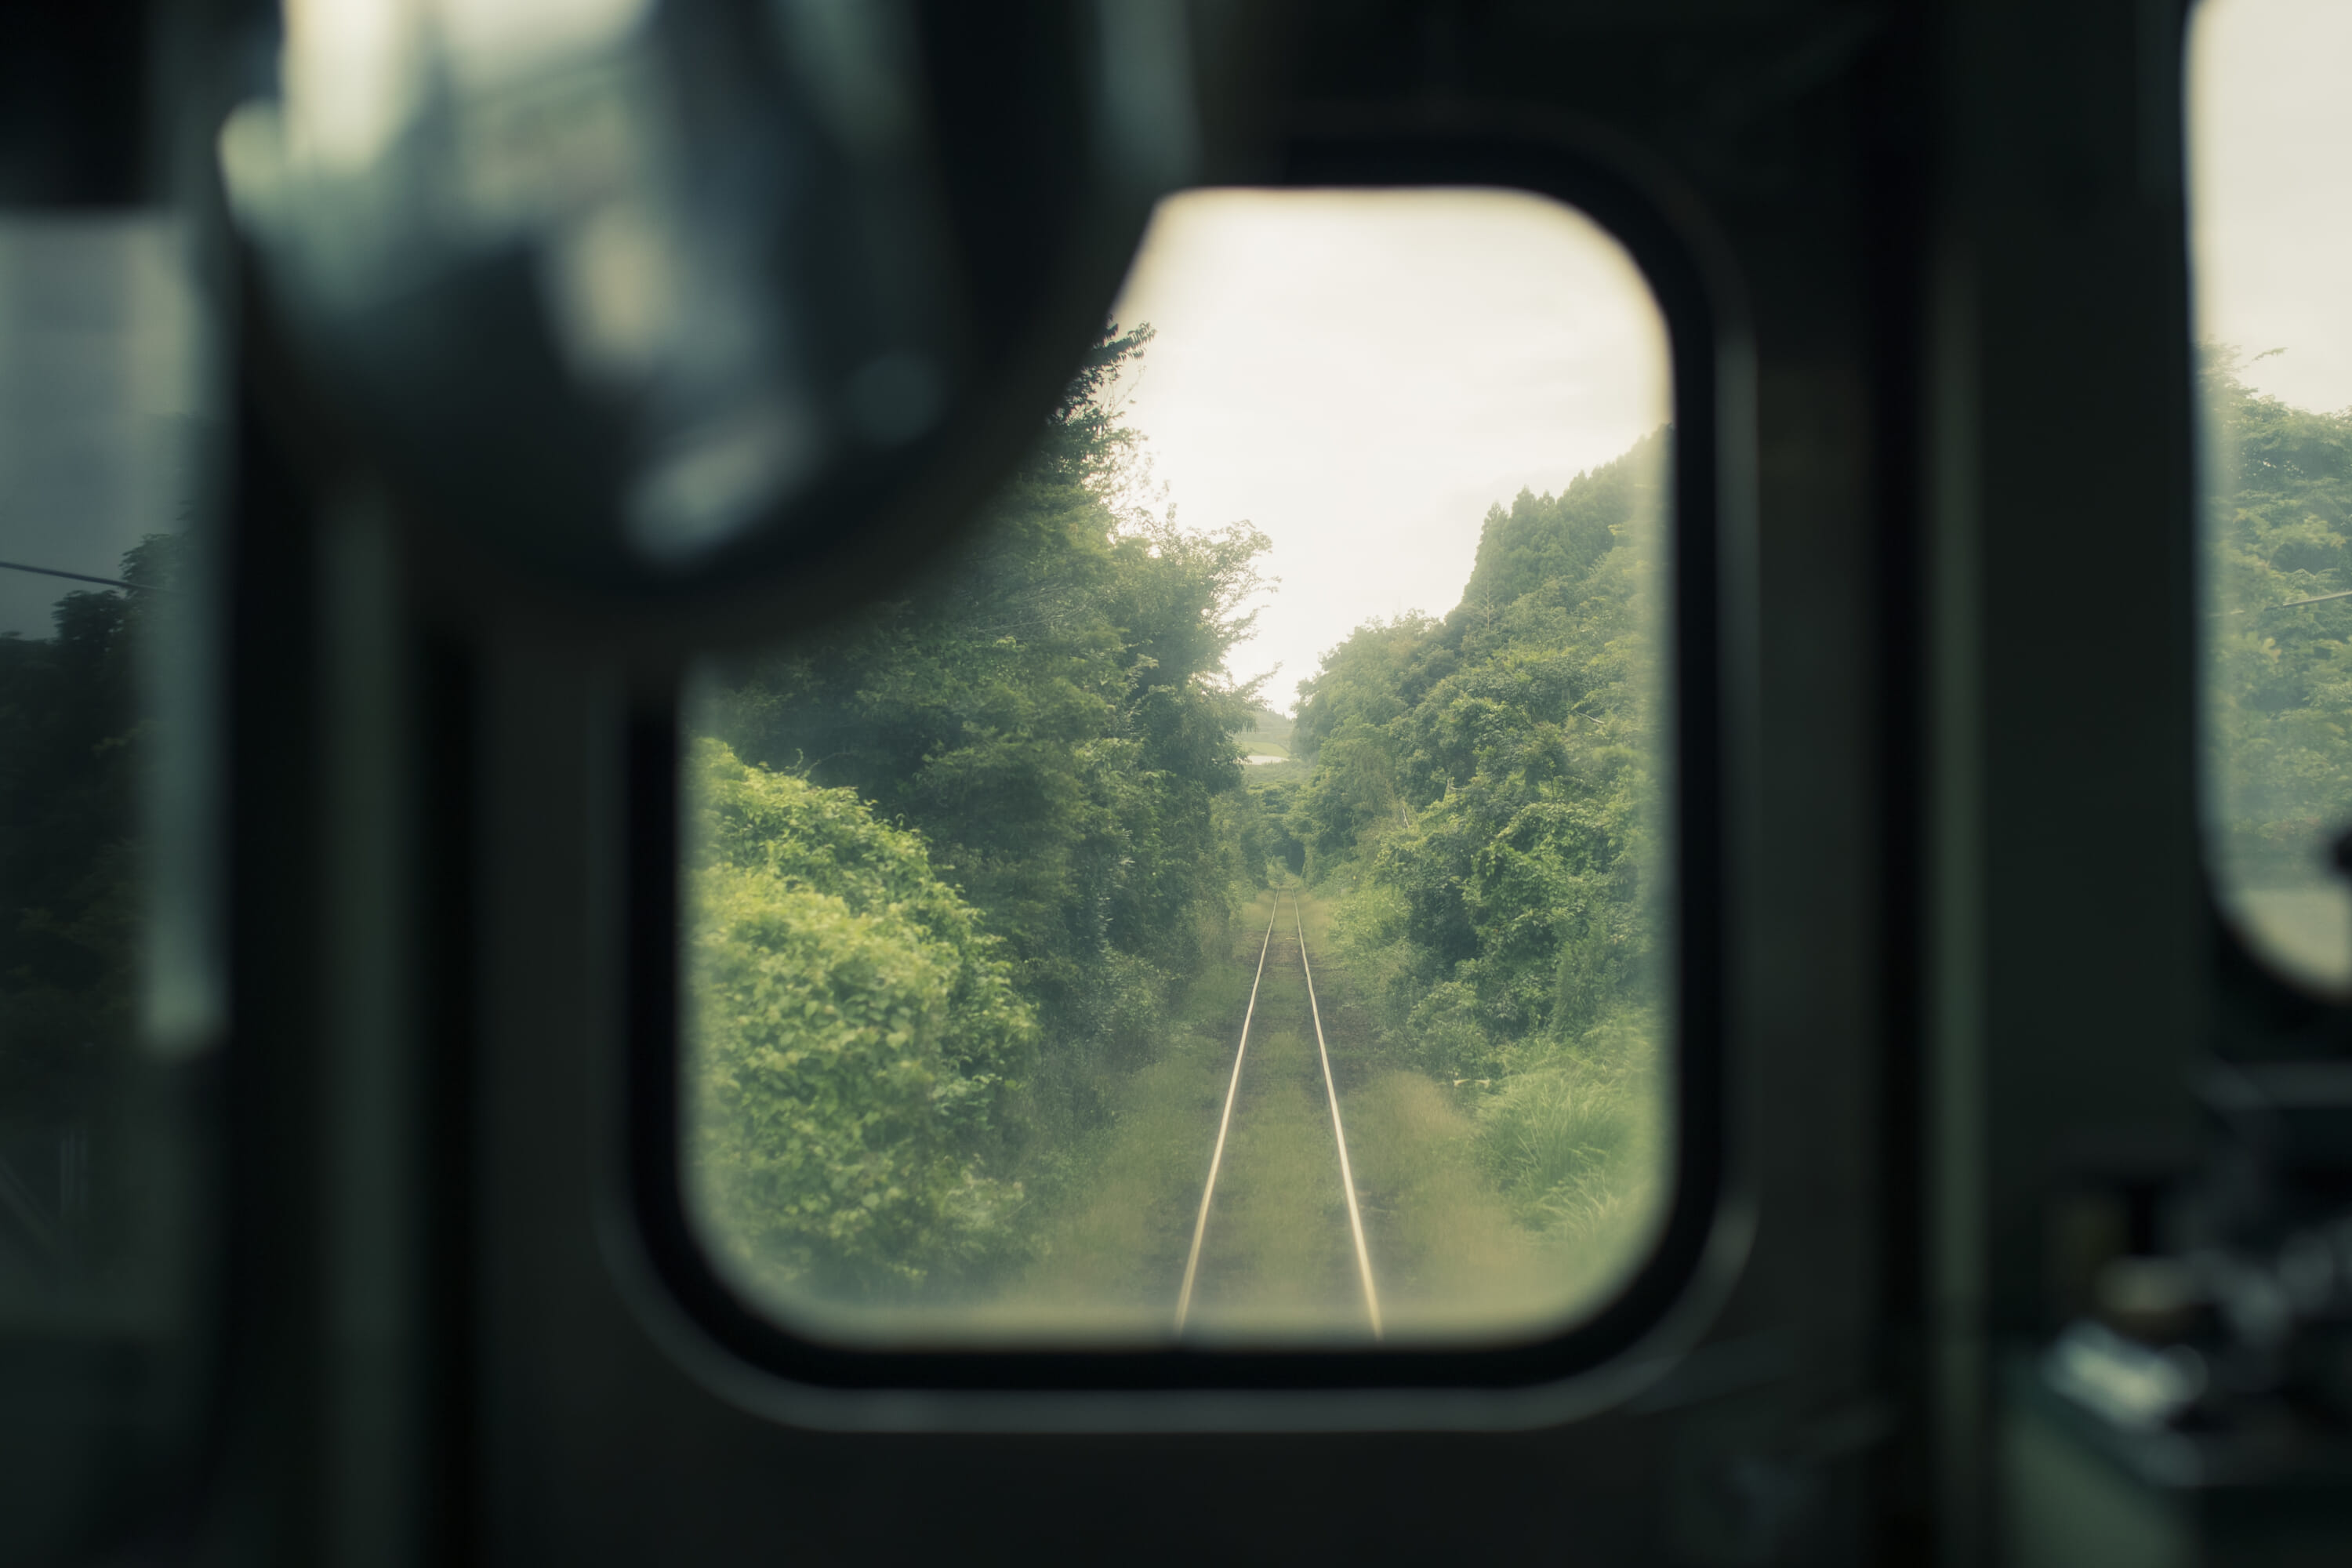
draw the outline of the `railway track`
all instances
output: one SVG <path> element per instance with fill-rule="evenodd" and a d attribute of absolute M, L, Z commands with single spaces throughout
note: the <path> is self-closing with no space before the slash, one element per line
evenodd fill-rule
<path fill-rule="evenodd" d="M 1177 1301 L 1175 1325 L 1181 1335 L 1192 1315 L 1202 1255 L 1246 1069 L 1253 1028 L 1258 1020 L 1258 1005 L 1285 896 L 1278 891 L 1274 900 L 1242 1025 Z M 1371 1333 L 1376 1340 L 1383 1335 L 1383 1321 L 1365 1235 L 1339 1101 L 1312 975 L 1299 899 L 1294 891 L 1289 896 L 1300 971 L 1312 1019 L 1356 1273 Z"/>

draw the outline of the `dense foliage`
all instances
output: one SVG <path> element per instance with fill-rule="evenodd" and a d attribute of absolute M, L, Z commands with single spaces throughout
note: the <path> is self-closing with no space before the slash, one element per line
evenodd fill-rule
<path fill-rule="evenodd" d="M 138 828 L 138 773 L 149 758 L 137 693 L 138 648 L 149 611 L 142 595 L 77 590 L 57 602 L 54 636 L 45 640 L 0 636 L 0 1110 L 10 1122 L 55 1123 L 86 1114 L 132 1038 L 144 890 Z M 181 540 L 158 534 L 135 546 L 123 559 L 124 580 L 159 589 L 169 583 Z"/>
<path fill-rule="evenodd" d="M 2250 391 L 2239 378 L 2237 358 L 2228 350 L 2210 350 L 2204 368 L 2210 461 L 2208 500 L 2209 637 L 2207 716 L 2211 797 L 2224 867 L 2233 878 L 2258 884 L 2327 876 L 2326 854 L 2330 839 L 2352 825 L 2352 598 L 2324 598 L 2352 589 L 2352 411 L 2329 414 L 2302 410 Z"/>
<path fill-rule="evenodd" d="M 1478 1150 L 1528 1223 L 1567 1236 L 1631 1235 L 1656 1183 L 1664 725 L 1658 637 L 1667 435 L 1662 431 L 1555 497 L 1525 494 L 1489 513 L 1463 602 L 1446 616 L 1368 623 L 1328 656 L 1291 723 L 1225 676 L 1266 542 L 1246 524 L 1193 532 L 1131 503 L 1139 468 L 1111 393 L 1149 334 L 1107 335 L 1032 455 L 945 570 L 904 595 L 712 678 L 691 779 L 700 812 L 692 933 L 699 1173 L 704 1211 L 741 1268 L 839 1296 L 927 1299 L 1020 1253 L 1020 1215 L 1105 1122 L 1126 1071 L 1155 1058 L 1188 980 L 1227 947 L 1233 900 L 1280 875 L 1306 875 L 1339 901 L 1334 926 L 1350 988 L 1371 1003 L 1392 1058 L 1456 1086 L 1478 1109 Z M 1242 746 L 1268 760 L 1243 784 Z"/>
<path fill-rule="evenodd" d="M 924 1282 L 932 1272 L 982 1260 L 996 1244 L 996 1213 L 1020 1194 L 987 1173 L 1001 1161 L 1004 1104 L 1034 1050 L 1034 1023 L 971 906 L 936 877 L 919 836 L 878 821 L 855 793 L 742 764 L 720 741 L 698 741 L 688 763 L 695 811 L 688 965 L 698 1205 L 722 1253 L 754 1279 L 778 1274 L 854 1294 Z"/>
<path fill-rule="evenodd" d="M 1226 679 L 1225 654 L 1247 631 L 1264 537 L 1245 523 L 1192 531 L 1138 505 L 1134 437 L 1116 419 L 1115 386 L 1150 336 L 1107 331 L 1021 469 L 986 509 L 967 545 L 915 590 L 713 677 L 701 721 L 764 791 L 784 785 L 891 834 L 990 941 L 1028 1046 L 1021 1066 L 962 1037 L 975 1016 L 947 1007 L 935 1048 L 951 1073 L 925 1065 L 937 1123 L 914 1142 L 958 1152 L 967 1195 L 1023 1172 L 1034 1183 L 1075 1134 L 1102 1118 L 1114 1075 L 1151 1052 L 1174 994 L 1222 942 L 1235 887 L 1263 880 L 1263 858 L 1242 847 L 1250 818 L 1233 734 L 1249 723 L 1255 692 Z M 834 1119 L 799 1132 L 812 1163 L 713 1178 L 772 1218 L 742 1221 L 786 1254 L 817 1247 L 803 1218 L 839 1200 L 835 1178 L 922 1103 L 909 1079 L 887 1113 L 878 1104 L 811 1112 L 798 1079 L 772 1076 L 712 1091 L 749 1101 L 736 1115 L 742 1141 L 709 1152 L 717 1166 L 761 1162 L 761 1120 Z M 783 985 L 782 968 L 804 963 L 816 976 L 845 973 L 853 925 L 764 911 L 782 893 L 729 872 L 711 874 L 705 897 L 750 900 L 708 915 L 797 945 L 793 961 L 759 958 L 770 937 L 746 934 L 727 962 Z M 939 1165 L 892 1210 L 930 1237 L 902 1253 L 918 1260 L 969 1219 Z M 937 1088 L 962 1075 L 987 1103 L 985 1144 L 961 1144 L 944 1129 L 957 1113 Z M 892 983 L 900 1033 L 931 1028 L 912 968 Z M 804 896 L 852 896 L 803 867 Z M 881 930 L 856 926 L 858 942 L 885 941 Z"/>
<path fill-rule="evenodd" d="M 1288 814 L 1311 876 L 1342 896 L 1336 928 L 1357 985 L 1370 990 L 1393 1047 L 1441 1079 L 1489 1086 L 1482 1137 L 1493 1170 L 1533 1219 L 1580 1228 L 1633 1206 L 1651 1174 L 1661 989 L 1665 719 L 1658 637 L 1668 437 L 1663 430 L 1554 497 L 1526 494 L 1490 510 L 1463 601 L 1442 620 L 1411 616 L 1366 624 L 1330 654 L 1305 692 L 1295 740 L 1316 767 Z"/>

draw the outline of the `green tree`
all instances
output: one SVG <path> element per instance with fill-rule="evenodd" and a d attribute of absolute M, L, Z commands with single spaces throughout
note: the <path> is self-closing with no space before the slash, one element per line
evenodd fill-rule
<path fill-rule="evenodd" d="M 1489 510 L 1464 599 L 1444 618 L 1367 623 L 1331 653 L 1309 683 L 1297 731 L 1316 768 L 1288 812 L 1310 872 L 1341 898 L 1333 926 L 1359 985 L 1370 989 L 1391 1046 L 1431 1073 L 1496 1085 L 1481 1130 L 1493 1170 L 1536 1223 L 1580 1227 L 1618 1223 L 1654 1169 L 1664 898 L 1666 732 L 1661 641 L 1669 435 L 1662 430 L 1554 497 L 1525 493 Z"/>
<path fill-rule="evenodd" d="M 138 794 L 150 752 L 137 688 L 138 648 L 152 608 L 140 593 L 76 590 L 57 601 L 52 637 L 0 637 L 0 1104 L 11 1121 L 56 1121 L 88 1114 L 131 1042 L 145 895 Z M 124 555 L 123 578 L 152 592 L 169 591 L 185 542 L 176 536 L 154 534 Z"/>
<path fill-rule="evenodd" d="M 2307 412 L 2255 393 L 2243 384 L 2235 351 L 2209 346 L 2202 373 L 2208 419 L 2207 547 L 2209 601 L 2206 711 L 2210 808 L 2218 819 L 2220 852 L 2227 873 L 2252 884 L 2310 877 L 2321 868 L 2329 841 L 2352 823 L 2352 600 L 2323 597 L 2352 588 L 2352 413 Z"/>
<path fill-rule="evenodd" d="M 719 1252 L 756 1286 L 800 1285 L 830 1295 L 910 1294 L 982 1267 L 1007 1244 L 1001 1217 L 1021 1190 L 996 1174 L 1005 1162 L 1005 1121 L 1034 1049 L 1034 1024 L 973 909 L 936 877 L 919 835 L 879 822 L 856 794 L 744 764 L 719 740 L 694 742 L 687 779 L 693 810 L 687 949 L 691 1178 L 703 1222 Z"/>
<path fill-rule="evenodd" d="M 1140 478 L 1134 435 L 1118 422 L 1116 388 L 1150 336 L 1108 329 L 1020 469 L 987 507 L 961 552 L 903 596 L 720 673 L 705 710 L 707 725 L 744 758 L 855 792 L 882 816 L 920 831 L 938 873 L 985 916 L 1042 1027 L 1034 1113 L 1053 1137 L 1097 1113 L 1102 1074 L 1150 1049 L 1172 988 L 1200 966 L 1206 940 L 1221 933 L 1238 863 L 1217 804 L 1240 789 L 1234 732 L 1247 725 L 1254 689 L 1225 678 L 1225 654 L 1248 630 L 1265 538 L 1246 523 L 1195 531 L 1130 503 Z"/>

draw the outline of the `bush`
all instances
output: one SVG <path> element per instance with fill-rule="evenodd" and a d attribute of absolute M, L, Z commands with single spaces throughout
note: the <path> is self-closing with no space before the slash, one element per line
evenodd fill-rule
<path fill-rule="evenodd" d="M 1002 1212 L 1021 1192 L 987 1173 L 1004 1142 L 1006 1112 L 1034 1043 L 1034 1026 L 971 908 L 933 874 L 919 837 L 879 822 L 852 791 L 817 789 L 801 779 L 743 765 L 721 742 L 699 741 L 688 771 L 696 805 L 687 959 L 689 1177 L 698 1209 L 718 1253 L 754 1287 L 857 1297 L 910 1293 L 982 1262 L 1004 1245 Z"/>
<path fill-rule="evenodd" d="M 1480 1110 L 1477 1138 L 1482 1160 L 1522 1219 L 1553 1235 L 1583 1242 L 1620 1237 L 1650 1215 L 1656 1195 L 1659 1096 L 1650 1076 L 1587 1058 L 1513 1075 Z"/>

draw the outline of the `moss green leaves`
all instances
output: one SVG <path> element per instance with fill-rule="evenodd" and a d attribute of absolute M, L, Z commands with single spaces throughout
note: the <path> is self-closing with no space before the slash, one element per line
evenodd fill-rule
<path fill-rule="evenodd" d="M 1482 1162 L 1527 1223 L 1566 1238 L 1636 1237 L 1656 1194 L 1665 1141 L 1659 1076 L 1667 877 L 1664 619 L 1667 432 L 1659 432 L 1556 497 L 1524 494 L 1487 513 L 1475 566 L 1461 603 L 1444 618 L 1368 623 L 1325 658 L 1297 728 L 1317 767 L 1289 811 L 1292 834 L 1307 847 L 1308 873 L 1342 895 L 1333 931 L 1395 1050 L 1478 1103 Z"/>
<path fill-rule="evenodd" d="M 1004 1245 L 999 1212 L 1020 1199 L 1019 1188 L 998 1178 L 1004 1116 L 1034 1045 L 1034 1023 L 970 906 L 936 877 L 919 836 L 878 821 L 855 794 L 743 764 L 720 741 L 698 740 L 688 763 L 695 838 L 686 945 L 691 1184 L 704 1228 L 719 1253 L 753 1289 L 803 1288 L 856 1300 L 935 1288 Z"/>
<path fill-rule="evenodd" d="M 2315 414 L 2254 393 L 2237 379 L 2234 352 L 2209 347 L 2204 373 L 2209 458 L 2206 489 L 2208 633 L 2206 670 L 2209 811 L 2224 878 L 2253 885 L 2325 878 L 2327 844 L 2352 823 L 2352 600 L 2323 597 L 2352 589 L 2352 413 Z"/>

